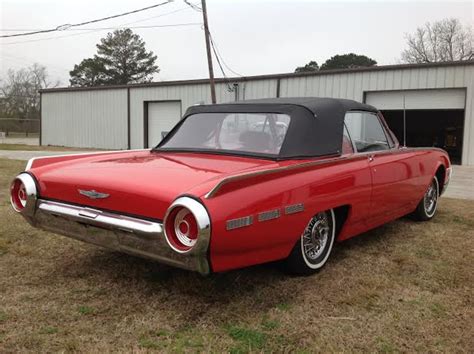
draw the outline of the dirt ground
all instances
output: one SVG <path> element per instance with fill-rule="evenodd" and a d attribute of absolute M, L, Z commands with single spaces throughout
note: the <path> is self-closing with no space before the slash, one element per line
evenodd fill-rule
<path fill-rule="evenodd" d="M 276 263 L 207 277 L 163 266 L 153 262 L 112 252 L 32 228 L 10 209 L 8 197 L 9 182 L 24 166 L 24 162 L 0 159 L 0 352 L 50 352 L 54 351 L 107 352 L 153 351 L 180 352 L 325 352 L 329 351 L 368 352 L 471 352 L 474 347 L 473 265 L 474 243 L 474 201 L 442 198 L 436 218 L 432 222 L 420 223 L 404 218 L 338 245 L 324 271 L 309 277 L 291 277 L 280 272 Z"/>

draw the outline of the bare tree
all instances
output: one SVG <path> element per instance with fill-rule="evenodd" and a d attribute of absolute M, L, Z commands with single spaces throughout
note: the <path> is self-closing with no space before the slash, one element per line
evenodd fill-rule
<path fill-rule="evenodd" d="M 406 34 L 408 48 L 402 52 L 402 61 L 409 63 L 425 63 L 434 62 L 457 61 L 470 60 L 474 59 L 474 36 L 472 28 L 468 26 L 463 26 L 459 20 L 454 18 L 450 18 L 432 23 L 427 23 L 422 27 L 417 28 L 415 34 Z"/>
<path fill-rule="evenodd" d="M 39 119 L 40 99 L 39 90 L 45 88 L 58 86 L 60 82 L 53 82 L 49 81 L 47 72 L 44 66 L 35 63 L 30 67 L 17 70 L 9 70 L 5 79 L 1 81 L 0 88 L 0 115 L 5 118 L 10 117 L 14 118 Z"/>

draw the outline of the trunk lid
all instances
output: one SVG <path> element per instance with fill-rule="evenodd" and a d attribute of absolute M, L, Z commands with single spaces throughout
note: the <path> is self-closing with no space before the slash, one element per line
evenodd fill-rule
<path fill-rule="evenodd" d="M 125 214 L 156 219 L 162 219 L 167 209 L 174 199 L 201 184 L 216 181 L 225 176 L 244 171 L 257 169 L 275 164 L 273 161 L 220 155 L 184 153 L 160 153 L 147 150 L 138 152 L 127 152 L 103 155 L 95 155 L 49 164 L 30 170 L 38 178 L 40 189 L 40 197 L 44 198 L 87 206 L 93 208 L 118 212 Z M 94 192 L 109 195 L 104 198 L 94 199 L 83 194 L 94 194 Z"/>

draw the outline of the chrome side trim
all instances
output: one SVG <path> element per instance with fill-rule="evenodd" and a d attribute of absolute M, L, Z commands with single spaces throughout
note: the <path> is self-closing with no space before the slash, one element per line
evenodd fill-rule
<path fill-rule="evenodd" d="M 226 221 L 226 230 L 231 230 L 243 227 L 250 226 L 253 222 L 253 216 L 247 216 L 245 217 L 239 218 Z"/>
<path fill-rule="evenodd" d="M 357 160 L 363 158 L 367 158 L 367 156 L 371 155 L 375 156 L 389 154 L 394 154 L 402 152 L 418 151 L 423 150 L 436 150 L 444 153 L 444 150 L 437 148 L 426 147 L 408 148 L 394 148 L 396 147 L 390 149 L 370 152 L 363 152 L 361 153 L 357 152 L 350 155 L 321 160 L 306 162 L 299 164 L 258 171 L 251 172 L 227 177 L 218 182 L 203 198 L 210 199 L 216 196 L 216 195 L 222 187 L 232 182 L 239 181 L 254 177 L 300 169 L 312 167 L 342 161 L 346 161 Z"/>
<path fill-rule="evenodd" d="M 37 199 L 36 208 L 33 215 L 20 214 L 34 227 L 66 236 L 85 242 L 90 243 L 110 249 L 150 259 L 176 267 L 198 272 L 205 275 L 210 273 L 210 266 L 207 255 L 209 239 L 203 238 L 199 246 L 193 249 L 194 253 L 181 254 L 176 252 L 168 246 L 162 224 L 158 222 L 131 217 L 117 213 L 107 212 L 91 208 L 41 199 Z"/>
<path fill-rule="evenodd" d="M 340 157 L 322 160 L 306 162 L 304 163 L 270 169 L 266 170 L 251 172 L 243 174 L 231 176 L 227 177 L 223 179 L 212 188 L 205 196 L 206 199 L 210 199 L 214 197 L 224 185 L 228 184 L 232 182 L 239 181 L 254 177 L 278 173 L 316 166 L 320 165 L 327 164 L 349 159 L 360 158 L 359 156 L 352 156 L 348 157 L 342 156 L 344 157 Z"/>
<path fill-rule="evenodd" d="M 258 214 L 258 221 L 261 222 L 270 220 L 275 219 L 280 217 L 281 215 L 280 209 L 275 209 L 273 210 L 265 211 Z"/>
<path fill-rule="evenodd" d="M 288 215 L 293 214 L 304 211 L 304 204 L 302 203 L 298 203 L 300 204 L 295 204 L 286 206 L 285 209 L 285 214 Z"/>

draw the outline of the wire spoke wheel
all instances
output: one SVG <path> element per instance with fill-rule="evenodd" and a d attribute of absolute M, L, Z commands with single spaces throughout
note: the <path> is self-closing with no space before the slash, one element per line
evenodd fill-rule
<path fill-rule="evenodd" d="M 307 270 L 304 272 L 313 272 L 323 267 L 329 257 L 335 238 L 335 215 L 333 210 L 328 210 L 319 213 L 312 217 L 303 232 L 300 239 L 299 256 L 302 263 L 300 264 Z"/>
<path fill-rule="evenodd" d="M 426 215 L 431 217 L 434 213 L 436 209 L 439 193 L 438 188 L 438 184 L 436 178 L 435 180 L 434 178 L 424 196 L 423 201 Z"/>
<path fill-rule="evenodd" d="M 329 237 L 330 231 L 329 220 L 328 215 L 324 212 L 322 212 L 313 217 L 304 232 L 302 241 L 304 253 L 307 258 L 311 261 L 317 260 L 322 254 L 327 244 Z"/>

